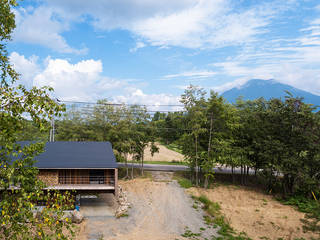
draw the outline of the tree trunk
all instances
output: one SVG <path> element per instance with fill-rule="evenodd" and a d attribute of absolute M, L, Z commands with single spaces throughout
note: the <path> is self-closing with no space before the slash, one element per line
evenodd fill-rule
<path fill-rule="evenodd" d="M 207 161 L 211 161 L 210 157 L 211 147 L 212 130 L 213 126 L 213 113 L 211 113 L 210 120 L 210 126 L 209 137 L 208 148 L 207 159 L 208 157 Z M 205 178 L 204 187 L 207 188 L 208 188 L 208 177 L 206 174 Z M 208 170 L 207 168 L 205 171 L 209 171 Z M 212 169 L 209 170 L 210 171 L 212 171 Z M 204 173 L 207 174 L 207 173 L 208 172 Z"/>
<path fill-rule="evenodd" d="M 234 167 L 232 164 L 231 168 L 232 172 L 232 181 L 234 185 L 235 182 L 235 178 L 234 171 Z"/>
<path fill-rule="evenodd" d="M 198 141 L 197 143 L 198 139 L 197 141 L 197 136 L 195 136 L 195 145 L 196 157 L 195 161 L 196 159 L 195 163 L 196 167 L 195 171 L 197 172 L 195 172 L 196 176 L 196 185 L 197 187 L 199 183 L 198 174 L 198 151 L 197 147 Z"/>
<path fill-rule="evenodd" d="M 129 177 L 128 161 L 127 157 L 128 159 L 128 154 L 126 153 L 124 154 L 125 160 L 125 165 L 126 171 L 126 175 L 125 179 L 128 179 Z"/>
<path fill-rule="evenodd" d="M 133 167 L 134 161 L 132 158 L 131 171 L 131 179 L 135 178 L 134 177 L 134 171 Z"/>
<path fill-rule="evenodd" d="M 143 149 L 141 156 L 141 173 L 143 177 L 144 174 L 144 151 Z"/>
<path fill-rule="evenodd" d="M 204 188 L 208 188 L 208 176 L 206 174 L 204 184 Z"/>
<path fill-rule="evenodd" d="M 241 185 L 243 185 L 243 165 L 241 165 L 240 169 L 241 167 L 240 181 Z"/>

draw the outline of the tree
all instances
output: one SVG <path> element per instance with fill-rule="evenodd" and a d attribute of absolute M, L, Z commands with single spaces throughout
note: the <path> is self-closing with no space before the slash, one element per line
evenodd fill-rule
<path fill-rule="evenodd" d="M 206 132 L 206 130 L 203 126 L 206 122 L 205 112 L 206 106 L 205 96 L 206 92 L 202 89 L 192 85 L 190 85 L 181 96 L 181 101 L 184 105 L 188 113 L 187 118 L 188 123 L 186 127 L 191 129 L 190 133 L 185 133 L 183 138 L 184 146 L 183 151 L 190 165 L 191 169 L 194 169 L 195 173 L 195 178 L 196 186 L 200 185 L 199 184 L 200 160 L 199 156 L 201 151 L 203 151 L 199 143 L 200 139 L 199 140 L 200 135 Z M 194 149 L 191 149 L 189 143 L 193 143 Z"/>
<path fill-rule="evenodd" d="M 0 239 L 65 239 L 72 237 L 62 231 L 65 227 L 71 234 L 73 233 L 69 219 L 62 220 L 62 212 L 65 201 L 68 196 L 57 193 L 43 192 L 44 185 L 37 178 L 38 171 L 33 165 L 33 158 L 43 150 L 43 143 L 36 143 L 23 146 L 16 142 L 23 131 L 26 122 L 26 118 L 30 119 L 37 128 L 42 131 L 46 131 L 47 123 L 52 117 L 59 115 L 64 110 L 64 106 L 58 104 L 50 98 L 50 93 L 52 89 L 47 87 L 27 89 L 22 85 L 19 84 L 19 76 L 15 71 L 9 62 L 8 55 L 6 48 L 6 42 L 11 39 L 11 34 L 15 26 L 14 14 L 11 8 L 16 6 L 16 2 L 13 0 L 8 1 L 2 0 L 0 7 L 0 67 L 1 71 L 0 82 L 0 164 L 0 187 L 2 191 L 2 200 L 0 203 Z M 33 213 L 34 205 L 38 200 L 46 200 L 48 204 L 41 212 L 40 217 L 35 217 Z"/>
<path fill-rule="evenodd" d="M 236 116 L 236 109 L 231 105 L 226 103 L 223 97 L 218 95 L 216 92 L 212 91 L 211 90 L 209 99 L 207 101 L 207 108 L 206 113 L 207 121 L 207 136 L 204 136 L 208 139 L 207 146 L 207 156 L 203 160 L 202 164 L 204 169 L 205 177 L 204 186 L 207 187 L 209 178 L 213 178 L 213 169 L 217 163 L 224 164 L 226 159 L 230 158 L 230 152 L 231 147 L 230 145 L 233 140 L 233 134 L 237 128 L 238 124 L 238 120 Z"/>
<path fill-rule="evenodd" d="M 150 146 L 150 151 L 152 156 L 157 152 L 159 151 L 158 147 L 155 144 L 155 130 L 151 124 L 149 124 L 149 120 L 150 116 L 147 113 L 147 111 L 145 107 L 141 107 L 136 105 L 130 107 L 130 109 L 134 117 L 133 118 L 133 124 L 132 131 L 133 129 L 132 135 L 133 139 L 132 144 L 133 142 L 133 153 L 134 157 L 133 158 L 141 162 L 141 173 L 143 176 L 144 172 L 144 153 L 145 149 L 149 144 Z"/>

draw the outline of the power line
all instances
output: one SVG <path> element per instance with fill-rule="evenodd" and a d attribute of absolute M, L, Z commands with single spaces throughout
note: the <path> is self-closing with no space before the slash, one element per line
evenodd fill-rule
<path fill-rule="evenodd" d="M 187 112 L 184 110 L 145 110 L 145 113 L 157 113 L 157 112 L 161 113 L 178 112 Z M 95 112 L 93 111 L 97 110 L 99 112 L 107 113 L 110 112 L 105 109 L 98 109 L 87 107 L 89 108 L 85 107 L 83 107 L 78 110 Z M 144 113 L 144 111 L 142 110 L 138 111 L 134 113 Z"/>
<path fill-rule="evenodd" d="M 147 126 L 146 126 L 134 126 L 139 129 L 139 128 L 142 129 L 148 129 L 148 128 L 156 130 L 163 130 L 178 131 L 193 131 L 193 129 L 176 128 L 161 127 Z M 58 127 L 57 128 L 56 126 L 55 131 L 57 131 L 59 135 L 59 130 L 60 126 Z"/>
<path fill-rule="evenodd" d="M 71 101 L 61 100 L 57 99 L 58 102 L 66 103 L 83 104 L 98 105 L 102 105 L 119 106 L 148 106 L 165 107 L 184 107 L 184 105 L 172 104 L 165 104 L 167 105 L 161 104 L 136 104 L 118 103 L 103 103 L 95 102 L 77 101 Z"/>

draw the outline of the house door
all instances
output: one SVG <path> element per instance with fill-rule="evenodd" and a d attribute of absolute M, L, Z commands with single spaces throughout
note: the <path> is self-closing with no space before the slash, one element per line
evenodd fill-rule
<path fill-rule="evenodd" d="M 90 170 L 89 175 L 90 184 L 104 184 L 105 180 L 104 174 L 104 170 Z"/>

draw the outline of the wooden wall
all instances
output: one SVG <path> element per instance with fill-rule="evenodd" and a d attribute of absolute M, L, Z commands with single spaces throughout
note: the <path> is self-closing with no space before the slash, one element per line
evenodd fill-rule
<path fill-rule="evenodd" d="M 38 178 L 48 185 L 49 186 L 61 184 L 90 184 L 90 170 L 88 169 L 74 169 L 44 170 L 40 169 L 39 172 Z M 105 169 L 104 172 L 105 179 L 104 184 L 113 185 L 111 186 L 116 186 L 117 182 L 117 169 Z"/>
<path fill-rule="evenodd" d="M 38 178 L 42 181 L 47 185 L 50 186 L 59 184 L 58 183 L 58 179 L 59 173 L 58 175 L 58 170 L 39 170 L 39 173 Z"/>
<path fill-rule="evenodd" d="M 87 169 L 69 169 L 61 170 L 60 168 L 59 173 L 59 183 L 62 184 L 90 184 L 89 179 L 89 170 Z"/>

